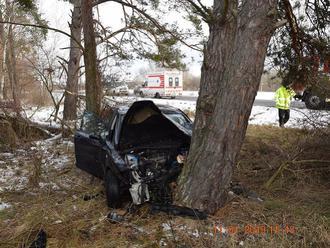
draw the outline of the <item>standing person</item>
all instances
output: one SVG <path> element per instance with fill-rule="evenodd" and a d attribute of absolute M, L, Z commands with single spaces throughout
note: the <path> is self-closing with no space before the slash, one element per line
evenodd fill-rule
<path fill-rule="evenodd" d="M 289 120 L 290 116 L 290 106 L 292 98 L 295 96 L 295 92 L 293 90 L 290 86 L 285 86 L 283 85 L 277 89 L 275 93 L 276 108 L 278 108 L 279 112 L 279 125 L 280 127 L 284 127 L 284 124 Z"/>

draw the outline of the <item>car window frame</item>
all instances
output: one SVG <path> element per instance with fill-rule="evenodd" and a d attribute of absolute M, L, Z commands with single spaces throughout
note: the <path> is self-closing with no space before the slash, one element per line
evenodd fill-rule
<path fill-rule="evenodd" d="M 112 144 L 113 142 L 114 132 L 117 119 L 118 119 L 118 115 L 120 114 L 116 113 L 115 113 L 113 118 L 109 127 L 109 139 L 111 142 Z"/>

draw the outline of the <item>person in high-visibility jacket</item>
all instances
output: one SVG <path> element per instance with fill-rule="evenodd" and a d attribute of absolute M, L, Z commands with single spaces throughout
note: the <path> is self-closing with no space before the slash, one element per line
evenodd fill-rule
<path fill-rule="evenodd" d="M 292 99 L 296 94 L 290 86 L 283 86 L 283 85 L 277 89 L 275 93 L 275 96 L 276 108 L 278 108 L 279 112 L 279 125 L 280 127 L 284 127 L 284 124 L 289 120 L 290 116 L 290 106 Z"/>

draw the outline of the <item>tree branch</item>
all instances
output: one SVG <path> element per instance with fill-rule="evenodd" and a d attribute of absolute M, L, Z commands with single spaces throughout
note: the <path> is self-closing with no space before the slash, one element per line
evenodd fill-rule
<path fill-rule="evenodd" d="M 208 9 L 199 1 L 201 0 L 197 0 L 200 5 L 199 7 L 193 0 L 184 0 L 186 1 L 196 10 L 206 23 L 210 23 L 212 18 L 211 17 L 209 13 L 208 14 Z"/>
<path fill-rule="evenodd" d="M 79 41 L 76 40 L 75 37 L 74 37 L 67 33 L 59 29 L 54 28 L 42 25 L 32 24 L 25 23 L 21 23 L 6 21 L 0 21 L 1 24 L 9 24 L 21 26 L 28 27 L 33 27 L 38 28 L 45 29 L 60 33 L 66 36 L 75 41 L 75 42 L 79 47 L 83 52 L 84 50 L 84 48 Z"/>
<path fill-rule="evenodd" d="M 142 10 L 135 5 L 121 0 L 96 0 L 95 2 L 94 0 L 93 6 L 94 6 L 107 2 L 115 2 L 124 6 L 130 7 L 131 9 L 136 11 L 146 18 L 147 19 L 161 31 L 170 35 L 174 38 L 181 42 L 181 43 L 194 50 L 201 52 L 203 50 L 202 49 L 192 46 L 185 41 L 181 38 L 179 37 L 171 31 L 167 29 L 163 26 L 154 18 L 148 14 L 143 10 Z"/>

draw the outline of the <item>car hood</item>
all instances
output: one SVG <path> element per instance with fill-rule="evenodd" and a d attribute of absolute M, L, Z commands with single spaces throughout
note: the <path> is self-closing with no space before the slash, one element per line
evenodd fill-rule
<path fill-rule="evenodd" d="M 119 147 L 121 147 L 125 144 L 131 143 L 133 145 L 140 142 L 151 142 L 167 138 L 172 138 L 176 139 L 183 140 L 190 143 L 192 132 L 191 128 L 184 127 L 167 116 L 155 105 L 153 101 L 140 101 L 134 102 L 128 110 L 124 118 L 122 123 L 122 127 L 119 139 Z"/>

